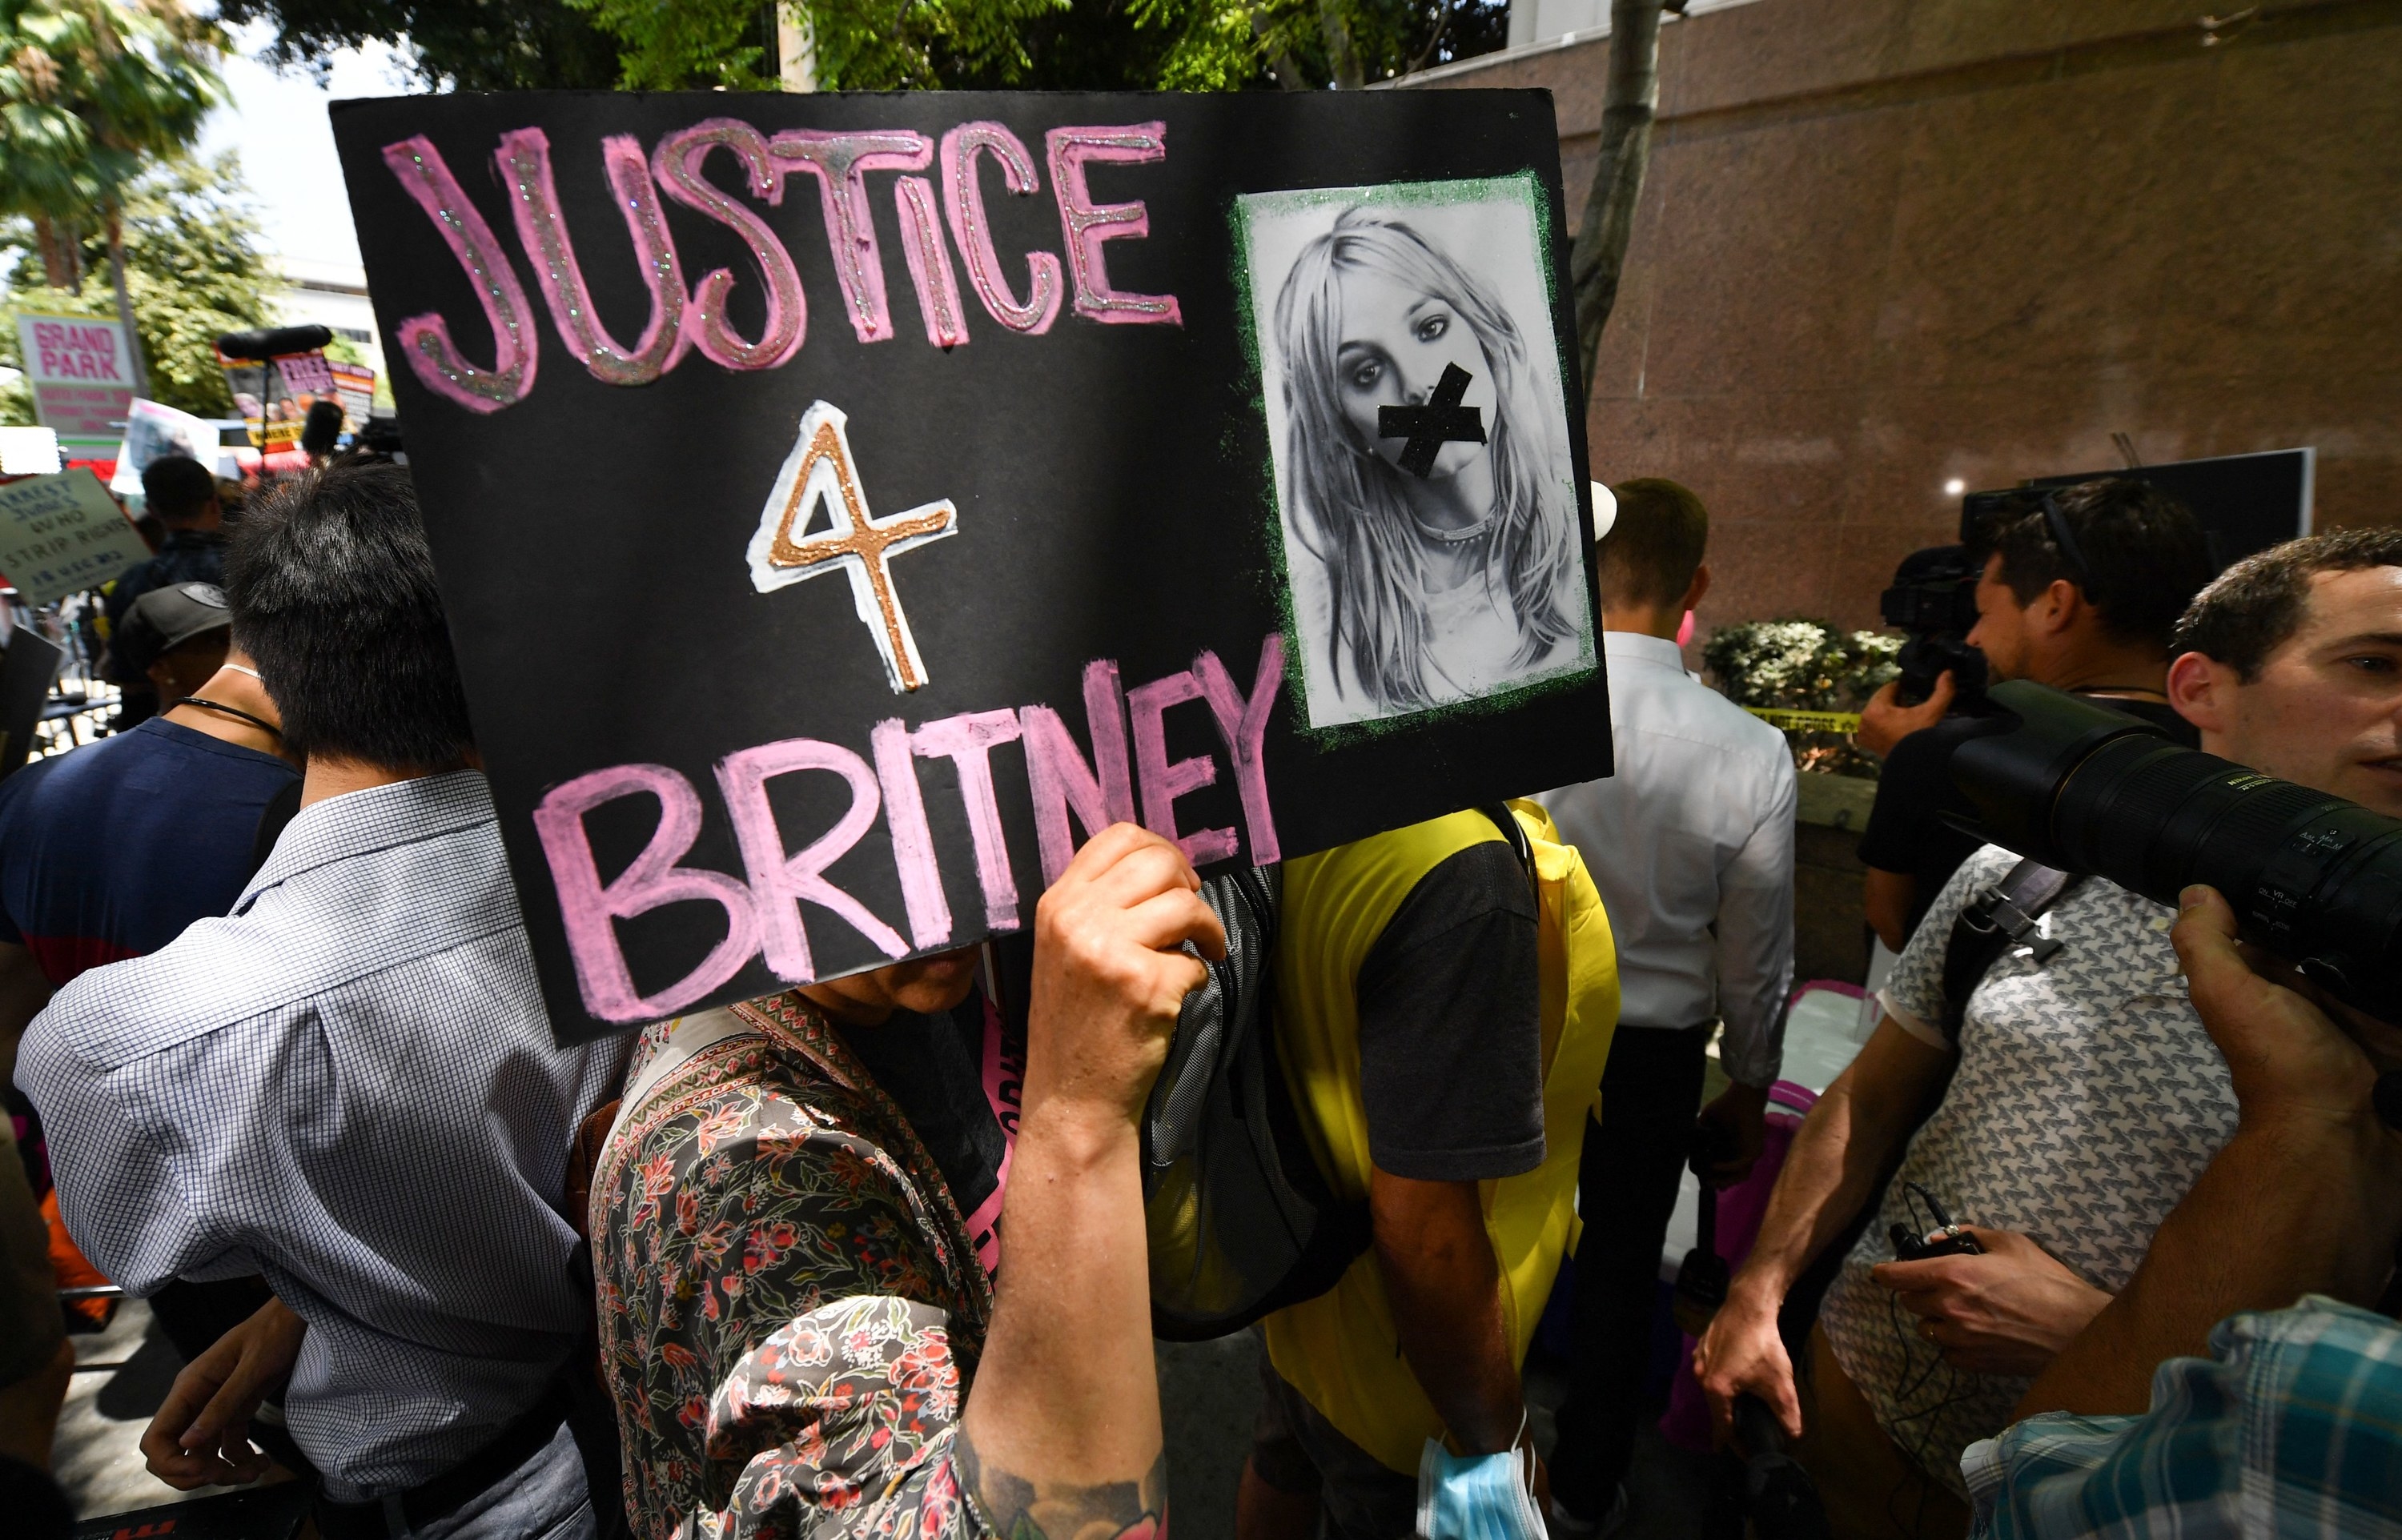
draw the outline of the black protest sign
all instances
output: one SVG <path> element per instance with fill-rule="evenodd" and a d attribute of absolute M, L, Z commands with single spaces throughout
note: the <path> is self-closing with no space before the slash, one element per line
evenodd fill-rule
<path fill-rule="evenodd" d="M 1446 812 L 1606 773 L 1609 757 L 1553 113 L 1543 92 L 1277 95 L 467 95 L 342 103 L 334 121 L 475 722 L 558 1030 L 570 1038 L 1016 929 L 1082 837 L 1115 819 L 1140 820 L 1205 862 L 1297 856 Z"/>

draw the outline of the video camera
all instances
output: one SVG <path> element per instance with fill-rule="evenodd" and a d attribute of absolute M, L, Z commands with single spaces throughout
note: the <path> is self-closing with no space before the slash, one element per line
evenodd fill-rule
<path fill-rule="evenodd" d="M 2186 886 L 2206 883 L 2225 897 L 2238 916 L 2242 937 L 2282 958 L 2327 994 L 2380 1020 L 2402 1023 L 2402 820 L 2176 744 L 2147 722 L 2046 686 L 2013 681 L 1989 689 L 1992 707 L 2016 720 L 2009 728 L 1963 743 L 1951 758 L 1952 777 L 1978 812 L 1962 829 L 2061 871 L 2096 874 L 2172 907 Z M 2391 1123 L 2402 1113 L 2402 1071 L 2379 1083 L 2379 1112 Z"/>
<path fill-rule="evenodd" d="M 1926 548 L 1904 557 L 1880 602 L 1884 623 L 1908 634 L 1898 655 L 1898 703 L 1909 707 L 1926 700 L 1943 671 L 1953 672 L 1957 694 L 1955 709 L 1974 710 L 1981 701 L 1988 678 L 1984 656 L 1965 639 L 1979 619 L 1974 595 L 1984 568 L 1983 531 L 1995 521 L 2040 507 L 2040 492 L 2013 489 L 1968 493 L 1963 500 L 1959 543 Z"/>

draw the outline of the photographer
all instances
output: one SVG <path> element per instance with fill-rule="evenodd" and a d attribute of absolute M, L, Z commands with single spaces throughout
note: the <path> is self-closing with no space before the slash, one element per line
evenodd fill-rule
<path fill-rule="evenodd" d="M 2133 1411 L 2144 1407 L 2152 1367 L 2171 1355 L 2201 1352 L 2208 1326 L 2234 1310 L 2275 1308 L 2313 1290 L 2367 1302 L 2393 1264 L 2402 1210 L 2392 1141 L 2367 1113 L 2368 1065 L 2309 1001 L 2241 970 L 2225 938 L 2234 923 L 2222 900 L 2202 888 L 2188 892 L 2175 936 L 2195 1005 L 2229 1061 L 2243 1114 L 2237 1134 L 2160 1231 L 2134 1281 L 2036 1382 L 2018 1410 Z M 2366 529 L 2299 539 L 2239 563 L 2203 592 L 2180 625 L 2169 687 L 2177 706 L 2201 726 L 2204 749 L 2402 818 L 2402 531 Z M 2402 1033 L 2346 1012 L 2363 1046 L 2390 1067 Z M 2245 1237 L 2240 1247 L 2224 1244 L 2235 1224 Z"/>
<path fill-rule="evenodd" d="M 2022 679 L 2099 698 L 2192 739 L 2163 694 L 2170 630 L 2212 571 L 2204 538 L 2183 505 L 2159 489 L 2125 478 L 2103 478 L 2059 490 L 1970 531 L 1984 571 L 1975 593 L 1979 618 L 1967 641 L 1981 650 L 1995 680 Z M 1897 681 L 1879 692 L 1863 712 L 1859 742 L 1885 758 L 1875 803 L 1860 844 L 1869 922 L 1890 950 L 1899 952 L 1943 885 L 1981 843 L 1943 822 L 1943 814 L 1971 811 L 1947 775 L 1952 750 L 1991 727 L 1984 716 L 1953 712 L 1956 681 L 1947 670 L 1925 703 L 1903 708 Z"/>
<path fill-rule="evenodd" d="M 1999 1431 L 2027 1384 L 2132 1276 L 2154 1229 L 2235 1127 L 2227 1068 L 2180 990 L 2164 908 L 2098 878 L 2054 892 L 2028 945 L 1980 953 L 1958 924 L 2020 865 L 2010 852 L 1989 846 L 1968 859 L 1935 899 L 1884 991 L 1884 1018 L 1859 1056 L 1814 1108 L 1785 1163 L 1756 1245 L 1696 1354 L 1697 1371 L 1723 1426 L 1735 1394 L 1760 1394 L 1796 1437 L 1839 1531 L 1889 1528 L 1889 1513 L 1912 1534 L 1960 1534 L 1969 1519 L 1957 1458 L 1967 1443 Z M 2199 584 L 2207 564 L 2200 534 L 2180 506 L 2146 488 L 2110 480 L 2086 484 L 1992 529 L 1978 634 L 2000 673 L 2061 681 L 2094 694 L 2157 691 L 2164 682 L 2169 595 Z M 1829 1286 L 1799 1386 L 1778 1324 L 1785 1299 L 1819 1254 L 1841 1238 L 1883 1188 L 1883 1203 Z M 1929 1231 L 1956 1211 L 1983 1254 L 1899 1261 L 1888 1234 Z M 2282 730 L 2307 738 L 2326 729 L 2297 721 Z"/>
<path fill-rule="evenodd" d="M 2305 997 L 2249 969 L 2236 946 L 2234 914 L 2217 892 L 2200 886 L 2185 892 L 2174 937 L 2194 1005 L 2229 1065 L 2242 1113 L 2237 1132 L 2160 1229 L 2141 1267 L 2116 1299 L 2036 1382 L 2021 1409 L 2084 1414 L 2034 1417 L 1967 1451 L 1963 1462 L 1977 1505 L 1979 1536 L 2074 1537 L 2172 1531 L 2191 1540 L 2259 1533 L 2388 1533 L 2396 1517 L 2394 1479 L 2402 1448 L 2402 1326 L 2337 1301 L 2368 1302 L 2392 1270 L 2402 1226 L 2402 1142 L 2370 1104 L 2376 1070 L 2402 1064 L 2402 1031 L 2341 1011 L 2349 1033 Z"/>

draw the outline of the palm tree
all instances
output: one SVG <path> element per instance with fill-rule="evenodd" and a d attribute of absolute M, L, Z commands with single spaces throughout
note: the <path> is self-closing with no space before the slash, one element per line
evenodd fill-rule
<path fill-rule="evenodd" d="M 126 336 L 136 394 L 148 394 L 148 382 L 126 282 L 122 227 L 123 195 L 148 162 L 187 155 L 209 110 L 224 96 L 215 63 L 226 43 L 214 21 L 186 12 L 173 0 L 0 0 L 0 210 L 28 214 L 35 225 L 48 282 L 69 288 L 78 281 L 74 224 L 96 212 L 105 236 L 118 317 Z"/>

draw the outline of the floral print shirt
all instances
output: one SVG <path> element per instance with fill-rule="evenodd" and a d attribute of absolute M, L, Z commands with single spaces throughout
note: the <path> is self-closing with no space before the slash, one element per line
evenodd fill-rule
<path fill-rule="evenodd" d="M 754 1032 L 715 1042 L 676 1067 L 624 1116 L 595 1168 L 590 1215 L 602 1366 L 619 1410 L 628 1509 L 642 1540 L 959 1540 L 990 1533 L 961 1492 L 951 1456 L 960 1410 L 992 1313 L 992 1289 L 948 1189 L 907 1122 L 816 1008 L 794 992 L 731 1008 Z M 647 1035 L 636 1071 L 673 1026 L 665 1023 Z"/>

